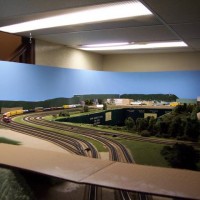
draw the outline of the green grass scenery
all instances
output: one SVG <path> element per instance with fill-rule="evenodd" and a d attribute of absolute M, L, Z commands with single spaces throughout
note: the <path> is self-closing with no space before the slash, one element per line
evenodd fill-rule
<path fill-rule="evenodd" d="M 97 147 L 95 148 L 99 151 L 97 152 L 108 152 L 107 148 L 101 143 L 96 140 L 95 140 L 88 138 L 84 137 L 85 140 L 89 142 L 95 147 Z"/>
<path fill-rule="evenodd" d="M 23 120 L 23 119 L 25 115 L 21 115 L 14 117 L 12 120 L 19 123 L 25 124 L 29 124 L 29 123 Z"/>
<path fill-rule="evenodd" d="M 166 160 L 164 158 L 160 153 L 161 149 L 166 145 L 159 144 L 156 144 L 147 142 L 143 142 L 126 140 L 121 140 L 121 143 L 127 147 L 130 151 L 133 157 L 134 161 L 138 164 L 154 166 L 163 167 L 170 167 Z"/>
<path fill-rule="evenodd" d="M 149 141 L 141 141 L 127 140 L 121 139 L 117 137 L 115 138 L 111 136 L 104 136 L 110 138 L 114 140 L 116 140 L 126 146 L 130 151 L 136 163 L 139 164 L 146 165 L 164 167 L 171 167 L 168 163 L 160 153 L 163 148 L 166 145 L 152 143 Z M 87 141 L 94 145 L 99 152 L 106 152 L 108 151 L 105 146 L 101 143 L 89 137 L 83 136 L 75 133 L 64 131 L 54 129 L 36 125 L 32 125 L 34 126 L 40 128 L 57 132 L 59 134 L 65 134 L 71 136 L 75 138 L 79 138 Z M 103 126 L 100 125 L 96 126 L 85 124 L 76 124 L 67 122 L 63 122 L 67 124 L 72 124 L 76 126 L 86 127 L 87 128 L 99 130 L 106 131 L 114 133 L 120 133 L 126 135 L 131 135 L 137 137 L 142 137 L 136 132 L 126 132 L 121 126 L 119 131 L 119 127 Z M 31 125 L 31 124 L 28 123 L 23 121 L 22 118 L 18 117 L 14 119 L 21 123 L 25 123 Z M 52 116 L 50 115 L 45 119 L 48 120 L 53 120 Z M 165 139 L 167 138 L 161 140 L 169 140 L 171 141 L 173 139 Z M 60 123 L 62 122 L 57 122 Z"/>
<path fill-rule="evenodd" d="M 46 130 L 57 132 L 58 134 L 62 134 L 71 136 L 75 138 L 79 138 L 87 141 L 93 144 L 99 152 L 106 152 L 108 151 L 104 146 L 103 144 L 95 140 L 81 135 L 66 131 L 54 129 L 55 128 L 50 128 L 43 126 L 41 126 L 29 123 L 30 122 L 23 121 L 23 116 L 17 116 L 19 117 L 15 117 L 14 120 L 15 121 L 19 123 L 26 124 L 31 125 L 29 126 L 35 127 Z M 49 116 L 47 117 L 51 118 L 51 116 Z"/>
<path fill-rule="evenodd" d="M 55 115 L 49 115 L 44 117 L 44 119 L 49 120 L 56 120 L 66 118 L 66 117 L 67 116 L 67 117 L 73 117 L 80 116 L 89 115 L 91 114 L 103 112 L 102 109 L 96 109 L 92 108 L 91 110 L 90 108 L 88 112 L 83 112 L 83 110 L 77 110 L 71 111 L 67 109 L 65 110 L 60 111 L 60 113 Z M 61 116 L 63 115 L 62 114 L 66 114 L 67 115 L 65 116 Z"/>
<path fill-rule="evenodd" d="M 21 143 L 21 142 L 9 139 L 4 137 L 0 137 L 0 143 L 10 144 L 15 145 L 20 145 Z"/>

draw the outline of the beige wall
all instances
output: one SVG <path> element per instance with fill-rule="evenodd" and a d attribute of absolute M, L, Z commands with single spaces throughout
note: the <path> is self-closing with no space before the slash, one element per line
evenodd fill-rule
<path fill-rule="evenodd" d="M 67 47 L 63 45 L 55 44 L 39 40 L 36 40 L 36 64 L 39 65 L 53 66 L 67 68 L 82 69 L 104 71 L 144 72 L 155 71 L 167 71 L 190 70 L 200 70 L 200 52 L 192 52 L 174 53 L 162 53 L 128 54 L 102 55 L 89 52 L 82 51 Z"/>
<path fill-rule="evenodd" d="M 103 66 L 103 70 L 108 71 L 116 71 L 137 72 L 159 71 L 167 71 L 188 70 L 200 70 L 200 52 L 189 52 L 185 53 L 160 53 L 152 54 L 154 53 L 144 54 L 127 54 L 105 55 L 104 58 Z"/>
<path fill-rule="evenodd" d="M 39 40 L 36 40 L 35 59 L 35 64 L 39 65 L 52 66 L 60 67 L 65 68 L 84 69 L 93 70 L 102 70 L 102 68 L 103 56 L 98 54 L 85 52 L 80 50 L 72 49 L 74 48 L 69 48 L 63 45 L 55 44 Z"/>

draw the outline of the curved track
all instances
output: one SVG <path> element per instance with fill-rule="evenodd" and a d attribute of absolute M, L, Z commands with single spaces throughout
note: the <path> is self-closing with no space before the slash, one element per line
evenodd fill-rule
<path fill-rule="evenodd" d="M 79 138 L 62 134 L 57 134 L 61 132 L 70 132 L 74 134 L 78 134 L 98 141 L 102 143 L 109 151 L 110 160 L 123 162 L 134 163 L 134 161 L 132 157 L 124 146 L 118 142 L 109 138 L 105 135 L 112 135 L 114 134 L 102 131 L 94 130 L 87 128 L 79 127 L 56 122 L 52 122 L 44 120 L 43 117 L 47 115 L 54 114 L 59 111 L 52 111 L 54 112 L 47 111 L 49 112 L 36 113 L 32 114 L 28 114 L 24 116 L 24 121 L 30 123 L 30 127 L 28 124 L 20 124 L 13 121 L 9 124 L 4 124 L 6 123 L 1 122 L 2 125 L 7 127 L 13 130 L 36 137 L 52 142 L 57 145 L 72 153 L 84 156 L 89 156 L 95 158 L 99 158 L 99 155 L 96 149 L 91 143 Z M 121 190 L 116 192 L 119 199 L 128 200 L 132 200 L 130 193 L 126 191 Z M 93 186 L 89 186 L 88 199 L 93 200 L 97 199 L 97 187 Z M 149 195 L 145 195 L 137 194 L 138 198 L 136 199 L 149 199 Z M 120 137 L 120 133 L 118 136 Z"/>
<path fill-rule="evenodd" d="M 70 136 L 59 134 L 53 131 L 42 129 L 35 127 L 29 126 L 25 124 L 20 124 L 13 121 L 11 122 L 13 123 L 5 124 L 6 123 L 2 124 L 2 125 L 12 130 L 36 137 L 41 139 L 49 141 L 55 144 L 72 153 L 80 155 L 86 156 L 86 152 L 83 150 L 86 148 L 91 148 L 92 156 L 90 157 L 98 158 L 98 153 L 95 147 L 88 142 L 84 140 L 78 139 Z"/>
<path fill-rule="evenodd" d="M 44 116 L 52 114 L 48 112 L 49 113 L 42 113 L 42 116 L 37 114 L 33 114 L 33 115 L 29 117 L 25 117 L 24 120 L 33 124 L 46 127 L 52 128 L 58 130 L 72 132 L 75 134 L 77 134 L 85 136 L 89 138 L 91 138 L 100 142 L 105 146 L 106 146 L 109 151 L 110 155 L 110 160 L 123 162 L 134 163 L 134 161 L 128 150 L 120 143 L 107 137 L 108 132 L 104 132 L 96 130 L 92 130 L 88 128 L 79 127 L 53 121 L 51 122 L 43 119 Z M 118 198 L 122 200 L 131 200 L 132 198 L 131 196 L 133 195 L 126 191 L 120 190 L 115 192 L 117 192 L 117 194 Z M 151 196 L 138 193 L 134 195 L 134 200 L 136 195 L 137 200 L 138 199 L 151 199 Z M 97 195 L 97 191 L 96 187 L 90 189 L 95 196 Z M 89 199 L 94 199 L 91 197 L 92 195 L 90 197 Z M 110 136 L 114 134 L 110 133 Z"/>
<path fill-rule="evenodd" d="M 100 142 L 105 146 L 106 146 L 109 151 L 110 155 L 110 160 L 117 161 L 133 163 L 133 160 L 126 148 L 121 144 L 120 143 L 101 135 L 97 134 L 96 131 L 89 129 L 80 127 L 70 126 L 67 125 L 62 123 L 52 122 L 47 121 L 43 119 L 40 115 L 36 114 L 31 114 L 33 115 L 24 117 L 24 120 L 28 122 L 33 124 L 38 125 L 41 127 L 46 127 L 51 128 L 57 130 L 72 132 L 72 133 L 82 135 L 89 138 L 96 140 Z M 97 199 L 98 194 L 97 196 L 98 191 L 97 187 L 93 186 L 89 186 L 90 188 L 89 187 L 88 199 L 93 200 L 93 199 Z M 131 200 L 131 198 L 129 194 L 129 192 L 121 190 L 119 191 L 115 191 L 117 192 L 120 199 L 125 200 Z M 50 115 L 49 111 L 46 115 Z M 44 112 L 42 116 L 46 116 Z"/>
<path fill-rule="evenodd" d="M 132 157 L 124 146 L 118 142 L 115 141 L 98 133 L 100 131 L 92 130 L 87 128 L 79 127 L 74 126 L 56 122 L 50 122 L 45 120 L 38 116 L 38 114 L 35 114 L 30 116 L 24 117 L 24 120 L 33 124 L 37 125 L 41 127 L 46 127 L 51 128 L 57 130 L 71 132 L 75 134 L 80 135 L 96 140 L 100 142 L 105 146 L 107 147 L 110 153 L 110 159 L 114 161 L 118 161 L 125 162 L 133 163 L 134 162 L 132 158 Z"/>

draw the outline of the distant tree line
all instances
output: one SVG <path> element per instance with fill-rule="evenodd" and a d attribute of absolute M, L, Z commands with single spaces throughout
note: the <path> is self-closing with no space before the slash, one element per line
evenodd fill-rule
<path fill-rule="evenodd" d="M 115 98 L 119 98 L 120 95 L 118 94 L 87 94 L 83 95 L 74 95 L 74 97 L 79 99 L 79 101 L 91 100 L 96 99 L 104 99 Z"/>
<path fill-rule="evenodd" d="M 200 123 L 197 118 L 197 113 L 200 112 L 200 107 L 199 107 L 195 105 L 189 105 L 183 104 L 185 105 L 180 105 L 175 108 L 172 112 L 160 117 L 156 119 L 153 117 L 141 118 L 137 118 L 136 122 L 130 117 L 125 120 L 125 125 L 128 130 L 138 131 L 140 135 L 148 137 L 149 136 L 154 136 L 166 138 L 174 138 L 179 140 L 183 140 L 198 141 L 200 134 Z"/>
<path fill-rule="evenodd" d="M 118 98 L 128 98 L 136 100 L 150 100 L 165 101 L 169 102 L 174 101 L 178 98 L 176 95 L 172 94 L 125 94 L 121 95 L 117 94 L 93 94 L 89 95 L 75 95 L 71 98 L 63 98 L 65 97 L 50 99 L 43 101 L 14 101 L 4 100 L 0 100 L 0 108 L 3 107 L 22 107 L 25 109 L 31 109 L 37 107 L 47 107 L 45 108 L 52 107 L 56 107 L 61 106 L 67 104 L 79 104 L 81 100 L 82 101 L 86 101 L 88 105 L 91 105 L 94 99 L 98 99 L 99 104 L 103 104 L 103 100 L 111 98 L 111 99 Z"/>
<path fill-rule="evenodd" d="M 170 102 L 177 101 L 175 100 L 179 98 L 176 95 L 172 94 L 124 94 L 119 96 L 121 97 L 119 98 L 123 98 L 134 99 L 134 101 L 140 100 L 144 100 L 151 101 L 149 100 L 163 101 Z"/>
<path fill-rule="evenodd" d="M 85 105 L 89 106 L 92 105 L 93 105 L 93 100 L 91 99 L 86 99 L 85 101 Z"/>
<path fill-rule="evenodd" d="M 17 107 L 23 107 L 23 109 L 32 109 L 36 107 L 43 107 L 47 108 L 52 107 L 58 107 L 67 104 L 72 104 L 72 102 L 76 102 L 76 99 L 70 98 L 54 98 L 56 99 L 51 99 L 43 101 L 35 101 L 37 102 L 31 101 L 0 101 L 0 108 L 3 107 L 10 107 L 8 108 Z"/>

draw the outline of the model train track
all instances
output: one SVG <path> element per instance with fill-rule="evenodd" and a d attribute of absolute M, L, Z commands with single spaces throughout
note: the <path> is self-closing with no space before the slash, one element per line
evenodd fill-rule
<path fill-rule="evenodd" d="M 36 125 L 47 127 L 60 130 L 65 131 L 73 132 L 75 134 L 79 134 L 96 140 L 100 142 L 106 146 L 109 150 L 111 156 L 110 159 L 114 161 L 121 161 L 130 163 L 134 163 L 134 161 L 132 157 L 124 146 L 118 142 L 115 141 L 109 138 L 105 137 L 105 135 L 97 134 L 98 131 L 89 129 L 87 128 L 79 127 L 63 124 L 64 123 L 50 122 L 45 120 L 40 116 L 37 115 L 39 114 L 34 114 L 31 116 L 24 117 L 24 121 L 30 122 Z M 120 190 L 119 190 L 115 192 L 117 192 L 120 199 L 125 200 L 130 200 L 132 199 L 130 194 L 128 191 Z M 151 199 L 151 196 L 138 193 L 137 193 L 133 195 L 135 196 L 136 195 L 138 200 L 139 199 L 145 199 L 143 200 Z M 96 196 L 97 194 L 97 188 L 93 187 L 91 187 L 91 195 L 89 198 L 90 200 L 92 195 Z M 45 113 L 43 113 L 43 118 L 45 115 Z M 48 115 L 51 113 L 47 113 Z"/>
<path fill-rule="evenodd" d="M 67 128 L 67 126 L 60 123 L 55 123 L 46 121 L 41 118 L 42 117 L 37 115 L 39 114 L 31 114 L 33 115 L 24 117 L 24 120 L 35 125 L 51 128 L 58 130 L 66 131 L 85 136 L 98 141 L 105 145 L 109 150 L 110 154 L 110 160 L 117 161 L 129 162 L 133 162 L 132 158 L 123 145 L 110 139 L 105 138 L 101 136 L 94 136 L 96 135 L 92 131 L 88 129 L 86 130 L 83 128 L 73 129 L 75 128 Z M 96 186 L 89 186 L 89 188 L 88 199 L 93 200 L 97 199 L 97 192 L 98 190 Z M 118 192 L 121 200 L 129 200 L 131 199 L 129 193 L 129 192 L 123 190 L 119 190 L 115 192 Z M 119 154 L 120 150 L 122 152 Z M 125 159 L 122 157 L 125 156 Z"/>
<path fill-rule="evenodd" d="M 98 158 L 99 156 L 97 151 L 95 147 L 90 143 L 84 140 L 80 139 L 74 137 L 56 133 L 56 132 L 48 130 L 37 128 L 39 127 L 34 127 L 23 124 L 20 124 L 13 121 L 12 123 L 8 124 L 2 123 L 2 125 L 10 129 L 24 134 L 29 135 L 45 140 L 49 141 L 72 153 L 84 156 L 86 156 L 86 152 L 85 150 L 86 148 L 90 148 L 92 153 L 91 152 L 93 158 Z"/>
<path fill-rule="evenodd" d="M 85 136 L 86 137 L 96 140 L 100 142 L 107 147 L 109 151 L 111 156 L 111 160 L 116 161 L 126 162 L 130 163 L 134 163 L 132 156 L 130 154 L 124 146 L 120 143 L 102 135 L 97 134 L 98 132 L 99 131 L 88 129 L 89 128 L 77 127 L 73 126 L 64 124 L 63 123 L 51 122 L 44 120 L 37 114 L 32 114 L 32 115 L 24 117 L 24 120 L 28 122 L 36 125 L 50 128 L 62 131 L 72 132 L 72 133 Z"/>
<path fill-rule="evenodd" d="M 1 125 L 10 129 L 18 132 L 36 137 L 41 139 L 46 140 L 57 145 L 66 150 L 74 154 L 96 158 L 99 158 L 99 155 L 95 147 L 90 143 L 84 140 L 56 133 L 53 131 L 46 130 L 35 127 L 29 126 L 24 124 L 20 124 L 13 121 L 12 120 L 12 124 L 7 124 L 0 122 Z M 96 186 L 85 186 L 90 188 L 88 189 L 90 190 L 86 189 L 88 192 L 88 197 L 89 195 L 91 200 L 95 200 L 96 198 L 97 197 L 92 198 L 93 193 L 94 189 L 96 192 Z M 89 156 L 87 149 L 90 149 L 91 154 Z"/>
<path fill-rule="evenodd" d="M 11 124 L 2 124 L 13 130 L 34 136 L 43 139 L 50 141 L 54 143 L 71 152 L 79 155 L 88 156 L 84 150 L 88 148 L 91 152 L 91 157 L 98 158 L 98 153 L 94 147 L 90 143 L 80 139 L 75 138 L 71 136 L 67 136 L 62 134 L 58 134 L 59 131 L 63 131 L 72 132 L 72 133 L 82 135 L 86 137 L 91 138 L 100 142 L 109 149 L 110 155 L 110 160 L 125 162 L 132 163 L 134 162 L 132 157 L 127 150 L 123 145 L 107 137 L 105 137 L 105 133 L 87 128 L 78 127 L 54 122 L 50 122 L 43 119 L 42 116 L 48 115 L 51 113 L 47 112 L 48 113 L 42 112 L 44 113 L 37 113 L 26 115 L 24 118 L 25 121 L 32 124 L 32 126 L 25 124 L 20 124 L 13 121 Z M 97 190 L 98 190 L 96 186 L 91 186 L 88 193 L 89 199 L 94 200 L 97 198 Z M 129 192 L 122 190 L 118 190 L 117 192 L 120 199 L 127 200 L 131 199 Z M 138 199 L 149 199 L 149 195 L 142 195 L 138 192 Z M 52 130 L 46 130 L 46 128 L 50 129 Z M 41 127 L 45 127 L 45 129 L 41 128 Z M 39 128 L 35 126 L 40 126 Z"/>

